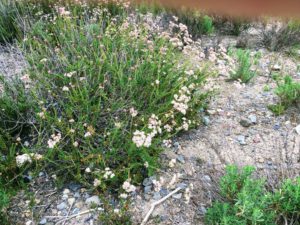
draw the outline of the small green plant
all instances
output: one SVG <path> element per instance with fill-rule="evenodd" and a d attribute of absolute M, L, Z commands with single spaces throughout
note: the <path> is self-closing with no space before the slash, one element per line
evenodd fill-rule
<path fill-rule="evenodd" d="M 280 98 L 280 102 L 278 104 L 274 105 L 270 105 L 269 108 L 272 111 L 277 115 L 283 114 L 285 110 L 289 107 L 293 105 L 297 106 L 300 102 L 300 82 L 294 81 L 291 76 L 285 76 L 283 80 L 277 77 L 276 82 L 277 80 L 277 87 L 275 91 L 275 94 Z"/>
<path fill-rule="evenodd" d="M 296 181 L 287 180 L 281 185 L 279 189 L 274 192 L 266 189 L 265 181 L 253 178 L 254 167 L 244 167 L 241 171 L 235 166 L 229 166 L 226 170 L 226 175 L 221 179 L 220 188 L 220 192 L 223 200 L 221 201 L 214 202 L 211 208 L 209 208 L 205 217 L 205 223 L 209 225 L 225 225 L 238 224 L 243 225 L 247 224 L 252 225 L 268 225 L 283 224 L 282 221 L 291 222 L 293 221 L 297 223 L 289 223 L 292 224 L 298 224 L 300 213 L 300 181 L 299 177 Z"/>
<path fill-rule="evenodd" d="M 255 72 L 251 70 L 252 62 L 251 56 L 250 55 L 250 51 L 246 50 L 238 49 L 235 53 L 237 60 L 238 63 L 237 68 L 234 72 L 231 72 L 230 77 L 231 80 L 239 80 L 244 83 L 248 83 L 250 80 L 254 78 L 256 74 Z"/>

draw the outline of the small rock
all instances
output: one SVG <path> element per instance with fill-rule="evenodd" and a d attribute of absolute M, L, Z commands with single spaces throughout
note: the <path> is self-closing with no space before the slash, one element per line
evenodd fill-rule
<path fill-rule="evenodd" d="M 57 204 L 57 209 L 61 211 L 65 209 L 66 207 L 67 209 L 67 204 L 64 202 L 60 203 L 58 206 Z"/>
<path fill-rule="evenodd" d="M 182 193 L 177 193 L 179 194 L 174 194 L 172 197 L 172 198 L 177 199 L 181 199 L 182 195 Z"/>
<path fill-rule="evenodd" d="M 201 215 L 205 215 L 207 211 L 205 207 L 204 206 L 200 206 L 198 209 L 199 214 Z"/>
<path fill-rule="evenodd" d="M 280 124 L 278 123 L 276 123 L 273 127 L 274 130 L 279 130 L 280 128 Z"/>
<path fill-rule="evenodd" d="M 281 66 L 277 64 L 275 64 L 272 68 L 273 71 L 280 71 L 281 70 Z"/>
<path fill-rule="evenodd" d="M 295 129 L 296 132 L 299 136 L 300 134 L 300 123 Z"/>
<path fill-rule="evenodd" d="M 76 183 L 72 183 L 67 186 L 74 192 L 78 191 L 81 187 L 81 185 Z"/>
<path fill-rule="evenodd" d="M 64 194 L 62 197 L 62 200 L 67 200 L 68 199 L 68 195 Z"/>
<path fill-rule="evenodd" d="M 248 119 L 250 120 L 252 124 L 256 124 L 257 123 L 257 119 L 256 115 L 250 114 L 252 115 L 249 115 Z"/>
<path fill-rule="evenodd" d="M 70 194 L 70 190 L 68 189 L 64 189 L 63 194 L 66 195 Z"/>
<path fill-rule="evenodd" d="M 74 195 L 75 198 L 80 198 L 81 196 L 79 192 L 76 192 Z"/>
<path fill-rule="evenodd" d="M 180 183 L 175 186 L 178 188 L 185 189 L 188 185 L 184 183 Z"/>
<path fill-rule="evenodd" d="M 203 178 L 203 180 L 207 182 L 211 182 L 211 180 L 210 176 L 206 175 L 204 175 Z"/>
<path fill-rule="evenodd" d="M 68 200 L 68 204 L 71 205 L 73 205 L 75 201 L 75 198 L 69 198 Z"/>
<path fill-rule="evenodd" d="M 251 120 L 244 118 L 240 120 L 240 124 L 244 127 L 250 127 L 252 124 Z"/>
<path fill-rule="evenodd" d="M 241 146 L 242 145 L 246 145 L 245 138 L 245 136 L 241 135 L 239 135 L 237 139 Z"/>
<path fill-rule="evenodd" d="M 81 211 L 77 208 L 74 208 L 72 211 L 73 214 L 77 214 Z"/>
<path fill-rule="evenodd" d="M 161 199 L 161 197 L 160 192 L 155 192 L 153 196 L 154 201 L 155 200 L 157 200 Z"/>
<path fill-rule="evenodd" d="M 42 218 L 39 223 L 39 224 L 43 225 L 47 223 L 47 219 L 46 218 Z"/>
<path fill-rule="evenodd" d="M 178 155 L 176 159 L 180 162 L 183 163 L 185 163 L 184 156 L 182 155 Z"/>
<path fill-rule="evenodd" d="M 152 179 L 148 178 L 145 178 L 143 181 L 143 186 L 148 186 L 152 185 Z"/>
<path fill-rule="evenodd" d="M 92 205 L 100 205 L 101 203 L 99 197 L 95 195 L 96 196 L 89 197 L 91 198 L 86 199 L 85 203 L 89 205 L 89 206 Z"/>
<path fill-rule="evenodd" d="M 160 195 L 164 197 L 165 196 L 169 194 L 169 191 L 167 189 L 163 188 L 160 190 Z"/>
<path fill-rule="evenodd" d="M 39 177 L 41 177 L 45 176 L 45 173 L 44 172 L 40 172 L 39 175 Z"/>
<path fill-rule="evenodd" d="M 210 122 L 210 120 L 208 116 L 204 116 L 202 120 L 205 126 L 208 126 Z"/>
<path fill-rule="evenodd" d="M 145 194 L 149 194 L 151 192 L 152 188 L 152 186 L 148 186 L 144 187 L 144 192 Z"/>

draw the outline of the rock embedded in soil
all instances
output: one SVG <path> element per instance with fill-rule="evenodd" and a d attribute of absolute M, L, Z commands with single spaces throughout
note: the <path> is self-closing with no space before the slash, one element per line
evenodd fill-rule
<path fill-rule="evenodd" d="M 101 203 L 100 198 L 99 197 L 95 195 L 96 196 L 93 196 L 89 198 L 86 199 L 85 203 L 90 206 L 93 205 L 98 205 L 98 207 Z"/>
<path fill-rule="evenodd" d="M 248 119 L 244 118 L 240 120 L 240 125 L 242 125 L 243 127 L 247 127 L 246 128 L 251 126 L 252 125 L 252 121 Z"/>
<path fill-rule="evenodd" d="M 249 115 L 248 119 L 250 120 L 252 124 L 256 124 L 257 123 L 257 119 L 256 115 L 250 114 L 252 115 Z"/>
<path fill-rule="evenodd" d="M 42 218 L 39 223 L 41 225 L 43 225 L 47 223 L 47 219 L 46 218 Z"/>
<path fill-rule="evenodd" d="M 61 211 L 67 208 L 67 204 L 64 202 L 60 203 L 58 206 L 57 204 L 57 209 Z"/>
<path fill-rule="evenodd" d="M 245 136 L 241 135 L 239 135 L 237 139 L 241 146 L 242 145 L 246 145 Z"/>

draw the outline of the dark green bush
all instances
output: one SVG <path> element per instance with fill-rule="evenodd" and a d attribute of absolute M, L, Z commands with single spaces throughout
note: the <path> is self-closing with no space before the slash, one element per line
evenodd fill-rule
<path fill-rule="evenodd" d="M 245 167 L 240 172 L 236 166 L 229 166 L 226 170 L 226 175 L 221 179 L 220 188 L 220 192 L 222 197 L 222 201 L 214 202 L 211 208 L 209 208 L 205 217 L 205 223 L 211 225 L 239 224 L 244 225 L 260 225 L 267 225 L 284 224 L 299 224 L 300 208 L 300 178 L 294 182 L 290 180 L 285 181 L 275 192 L 266 190 L 265 181 L 253 178 L 252 174 L 254 170 L 252 167 Z"/>

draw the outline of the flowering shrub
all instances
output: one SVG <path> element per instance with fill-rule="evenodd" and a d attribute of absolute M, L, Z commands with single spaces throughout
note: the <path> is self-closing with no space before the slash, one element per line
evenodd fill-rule
<path fill-rule="evenodd" d="M 135 190 L 135 185 L 148 175 L 155 171 L 159 154 L 163 147 L 171 145 L 171 138 L 179 132 L 187 130 L 199 124 L 198 108 L 204 107 L 209 93 L 200 91 L 206 76 L 206 72 L 187 68 L 182 60 L 181 47 L 191 41 L 183 24 L 176 25 L 181 30 L 178 34 L 185 34 L 178 38 L 159 31 L 154 31 L 144 23 L 132 23 L 120 16 L 115 16 L 104 6 L 92 8 L 82 5 L 79 11 L 74 7 L 55 7 L 53 11 L 34 24 L 27 35 L 23 45 L 30 66 L 20 79 L 21 85 L 20 90 L 30 101 L 30 106 L 22 116 L 23 123 L 29 126 L 26 133 L 20 132 L 11 135 L 19 145 L 15 166 L 22 168 L 31 164 L 45 168 L 57 178 L 77 180 L 96 189 L 107 190 L 120 190 L 120 197 L 125 198 Z M 5 99 L 14 99 L 12 92 L 5 93 Z M 19 105 L 14 105 L 13 112 L 19 114 L 20 109 Z M 126 9 L 127 4 L 118 6 Z M 175 45 L 171 38 L 177 38 Z M 5 112 L 0 115 L 5 117 Z"/>

